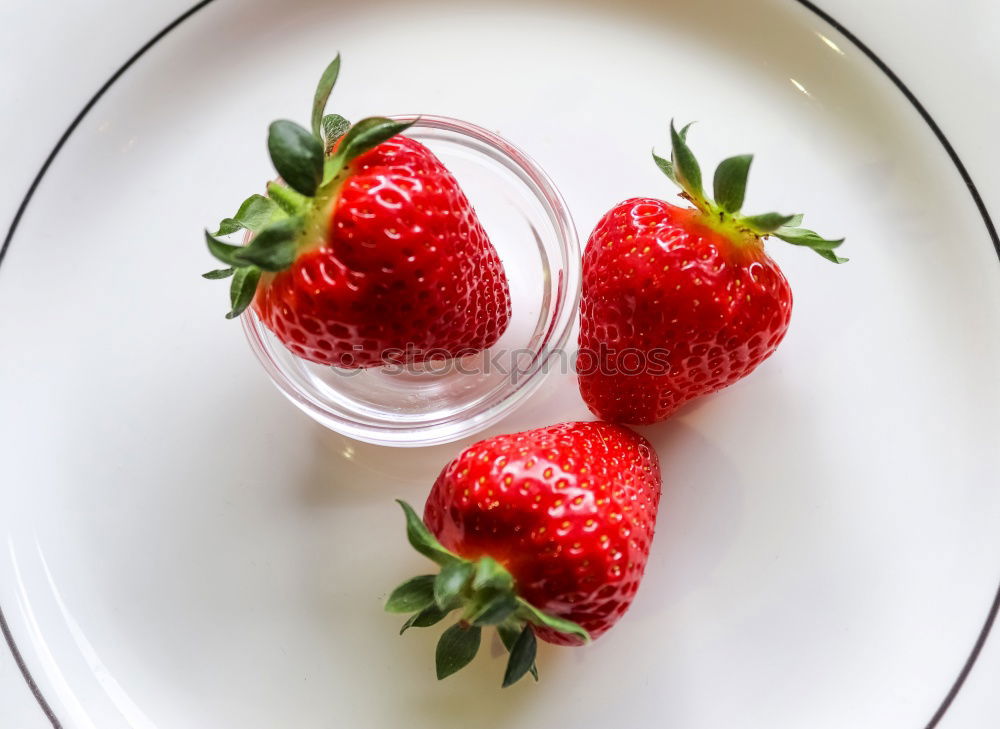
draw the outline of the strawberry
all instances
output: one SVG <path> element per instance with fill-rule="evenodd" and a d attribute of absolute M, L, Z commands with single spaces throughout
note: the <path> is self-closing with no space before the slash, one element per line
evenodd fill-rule
<path fill-rule="evenodd" d="M 314 101 L 311 132 L 285 119 L 271 124 L 267 143 L 271 158 L 282 180 L 267 185 L 267 196 L 252 195 L 232 218 L 224 219 L 215 235 L 205 232 L 210 252 L 229 267 L 204 274 L 209 278 L 232 277 L 230 319 L 251 305 L 264 324 L 295 354 L 313 362 L 349 368 L 457 357 L 490 347 L 500 338 L 510 320 L 510 296 L 503 266 L 473 208 L 453 176 L 427 147 L 401 134 L 410 124 L 379 117 L 365 119 L 353 125 L 337 115 L 322 114 L 339 72 L 339 55 L 321 77 Z M 232 245 L 218 238 L 243 228 L 254 234 L 247 247 Z"/>
<path fill-rule="evenodd" d="M 385 608 L 391 612 L 414 612 L 402 628 L 432 626 L 453 611 L 459 611 L 459 621 L 443 633 L 437 649 L 437 678 L 444 678 L 470 662 L 479 648 L 482 627 L 495 626 L 510 654 L 503 685 L 510 685 L 534 668 L 536 637 L 558 645 L 579 645 L 603 634 L 625 614 L 640 584 L 653 536 L 660 493 L 660 471 L 656 454 L 646 439 L 624 427 L 600 422 L 567 423 L 483 440 L 467 448 L 446 466 L 437 479 L 426 502 L 423 521 L 402 501 L 411 546 L 441 566 L 439 574 L 419 576 L 402 584 L 390 595 Z"/>
<path fill-rule="evenodd" d="M 688 401 L 732 384 L 749 374 L 776 349 L 788 329 L 792 306 L 792 290 L 777 264 L 765 253 L 763 241 L 771 235 L 798 246 L 806 246 L 833 263 L 845 262 L 834 251 L 844 240 L 829 240 L 799 226 L 803 216 L 772 213 L 749 216 L 740 214 L 752 155 L 733 156 L 720 163 L 714 175 L 715 200 L 708 199 L 702 189 L 700 166 L 686 142 L 687 127 L 678 133 L 671 122 L 672 157 L 669 161 L 653 154 L 654 161 L 694 207 L 679 207 L 658 199 L 634 198 L 620 203 L 603 216 L 591 234 L 584 254 L 581 317 L 577 370 L 581 396 L 595 416 L 614 422 L 649 424 L 663 420 Z"/>

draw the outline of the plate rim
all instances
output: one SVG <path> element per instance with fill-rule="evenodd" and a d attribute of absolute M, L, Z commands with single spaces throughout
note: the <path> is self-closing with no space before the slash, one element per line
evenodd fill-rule
<path fill-rule="evenodd" d="M 927 109 L 906 84 L 879 55 L 837 19 L 810 0 L 792 0 L 832 27 L 875 65 L 892 83 L 918 114 L 944 149 L 963 182 L 977 209 L 997 255 L 1000 260 L 1000 236 L 980 192 L 962 160 L 944 132 Z M 178 26 L 216 0 L 199 0 L 156 33 L 123 63 L 97 90 L 74 117 L 46 157 L 16 209 L 0 248 L 0 266 L 3 261 L 26 211 L 37 189 L 57 156 L 79 125 L 110 88 L 148 51 Z M 1000 583 L 978 635 L 958 674 L 937 709 L 923 729 L 935 729 L 950 708 L 979 657 L 1000 612 Z M 21 675 L 39 707 L 54 729 L 65 729 L 35 680 L 13 636 L 3 608 L 0 603 L 0 633 Z"/>

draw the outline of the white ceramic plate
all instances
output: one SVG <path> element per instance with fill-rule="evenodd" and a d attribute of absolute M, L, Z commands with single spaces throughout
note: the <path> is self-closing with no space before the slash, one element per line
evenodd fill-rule
<path fill-rule="evenodd" d="M 2 444 L 0 598 L 11 639 L 55 723 L 67 727 L 425 727 L 467 729 L 506 726 L 844 727 L 919 728 L 935 722 L 980 637 L 996 591 L 1000 409 L 1000 306 L 996 254 L 973 197 L 939 139 L 882 71 L 827 22 L 793 2 L 600 3 L 337 3 L 211 3 L 160 39 L 91 109 L 43 177 L 0 266 L 0 440 Z M 650 144 L 666 145 L 666 119 L 700 119 L 690 140 L 706 160 L 741 151 L 757 152 L 748 209 L 804 210 L 817 230 L 848 235 L 849 264 L 836 268 L 805 251 L 773 245 L 798 297 L 791 332 L 777 354 L 748 380 L 645 432 L 659 447 L 666 480 L 658 533 L 644 585 L 630 614 L 611 634 L 583 650 L 542 650 L 543 683 L 497 689 L 502 663 L 495 646 L 462 673 L 438 685 L 431 671 L 434 631 L 396 637 L 397 620 L 379 610 L 388 589 L 421 565 L 404 541 L 394 496 L 420 502 L 438 469 L 460 445 L 402 452 L 354 443 L 323 430 L 286 403 L 252 359 L 237 325 L 220 318 L 220 289 L 196 278 L 207 262 L 197 233 L 269 172 L 260 131 L 272 117 L 305 114 L 316 70 L 339 48 L 346 65 L 333 105 L 348 116 L 416 110 L 459 117 L 493 128 L 532 154 L 560 184 L 584 235 L 603 210 L 627 195 L 672 193 L 647 158 Z M 496 431 L 586 416 L 570 376 L 562 376 Z"/>

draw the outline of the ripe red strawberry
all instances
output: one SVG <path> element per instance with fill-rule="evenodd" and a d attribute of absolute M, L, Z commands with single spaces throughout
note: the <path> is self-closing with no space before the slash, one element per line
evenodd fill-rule
<path fill-rule="evenodd" d="M 269 183 L 267 196 L 253 195 L 233 218 L 224 220 L 215 236 L 206 234 L 211 253 L 231 267 L 205 275 L 215 279 L 233 274 L 231 319 L 252 303 L 261 320 L 296 355 L 318 363 L 353 368 L 463 356 L 492 346 L 504 332 L 510 320 L 510 301 L 507 280 L 499 257 L 457 181 L 428 148 L 400 134 L 410 124 L 370 117 L 352 126 L 336 115 L 323 116 L 323 110 L 339 70 L 339 55 L 321 79 L 314 104 L 312 133 L 288 120 L 272 123 L 267 146 L 284 184 Z M 224 243 L 215 237 L 233 232 L 243 227 L 257 234 L 245 248 Z"/>
<path fill-rule="evenodd" d="M 402 584 L 390 597 L 385 608 L 392 612 L 417 612 L 403 627 L 433 625 L 454 609 L 460 611 L 460 621 L 443 633 L 437 652 L 437 676 L 442 679 L 470 662 L 478 649 L 482 626 L 494 625 L 511 654 L 503 686 L 513 683 L 534 667 L 535 635 L 554 644 L 578 645 L 604 633 L 624 615 L 640 584 L 653 536 L 660 493 L 660 472 L 657 456 L 646 439 L 626 428 L 599 422 L 561 424 L 511 435 L 496 436 L 470 446 L 444 468 L 427 499 L 423 521 L 403 502 L 410 544 L 442 567 L 438 576 L 424 575 Z"/>
<path fill-rule="evenodd" d="M 671 123 L 672 161 L 653 155 L 658 167 L 684 191 L 680 194 L 695 207 L 678 207 L 658 199 L 636 198 L 624 201 L 604 215 L 590 236 L 584 255 L 578 378 L 582 397 L 594 415 L 610 421 L 647 425 L 665 419 L 687 401 L 730 385 L 748 374 L 773 353 L 787 331 L 792 307 L 792 290 L 778 266 L 765 252 L 763 242 L 770 234 L 792 244 L 806 246 L 834 263 L 847 261 L 833 253 L 843 240 L 828 240 L 800 226 L 802 216 L 771 213 L 746 217 L 740 215 L 751 158 L 749 154 L 723 160 L 714 177 L 715 200 L 708 199 L 702 190 L 700 167 L 685 140 L 687 128 L 678 133 Z"/>

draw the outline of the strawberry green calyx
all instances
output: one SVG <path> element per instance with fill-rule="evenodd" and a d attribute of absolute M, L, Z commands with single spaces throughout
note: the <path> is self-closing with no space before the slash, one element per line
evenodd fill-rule
<path fill-rule="evenodd" d="M 210 254 L 227 266 L 202 274 L 207 279 L 231 278 L 229 319 L 237 317 L 250 305 L 263 274 L 283 271 L 292 265 L 300 253 L 316 245 L 325 233 L 328 219 L 351 161 L 408 128 L 414 122 L 401 122 L 382 117 L 366 118 L 353 125 L 338 114 L 323 115 L 340 69 L 339 54 L 321 75 L 314 97 L 311 113 L 311 131 L 290 120 L 277 120 L 268 127 L 267 149 L 280 180 L 268 183 L 266 196 L 255 194 L 246 199 L 232 217 L 224 218 L 214 233 L 204 232 Z M 247 246 L 234 245 L 221 239 L 241 230 L 248 231 L 253 237 Z"/>
<path fill-rule="evenodd" d="M 451 613 L 458 611 L 459 620 L 442 634 L 436 649 L 436 671 L 439 681 L 469 664 L 479 650 L 483 628 L 494 626 L 510 655 L 501 686 L 508 687 L 530 672 L 537 681 L 538 676 L 535 660 L 537 644 L 533 626 L 540 626 L 576 636 L 586 642 L 590 640 L 589 633 L 577 624 L 540 611 L 517 594 L 515 580 L 508 570 L 491 557 L 485 555 L 477 560 L 463 559 L 440 544 L 409 504 L 398 501 L 405 514 L 408 541 L 416 550 L 440 566 L 439 574 L 415 577 L 398 586 L 390 595 L 384 608 L 389 613 L 413 613 L 400 629 L 401 634 L 411 627 L 428 627 L 441 621 Z"/>
<path fill-rule="evenodd" d="M 677 131 L 671 120 L 671 158 L 667 160 L 653 153 L 654 162 L 667 177 L 682 189 L 681 196 L 691 201 L 701 212 L 706 224 L 726 234 L 735 241 L 758 240 L 772 235 L 790 244 L 808 247 L 824 258 L 835 263 L 842 263 L 848 260 L 837 255 L 835 251 L 845 239 L 826 239 L 813 231 L 800 227 L 803 216 L 773 213 L 745 216 L 741 214 L 752 155 L 739 155 L 725 159 L 717 166 L 713 181 L 714 200 L 709 198 L 704 192 L 700 165 L 685 139 L 691 123 Z"/>
<path fill-rule="evenodd" d="M 343 117 L 337 114 L 330 114 L 323 117 L 322 121 L 323 137 L 326 144 L 326 149 L 329 150 L 348 130 L 351 126 L 351 123 Z"/>

